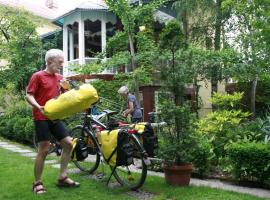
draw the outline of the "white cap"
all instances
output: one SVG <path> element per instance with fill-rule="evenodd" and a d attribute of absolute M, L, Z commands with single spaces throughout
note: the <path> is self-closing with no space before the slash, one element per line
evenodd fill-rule
<path fill-rule="evenodd" d="M 119 94 L 127 94 L 129 91 L 128 87 L 126 86 L 122 86 L 118 91 Z"/>

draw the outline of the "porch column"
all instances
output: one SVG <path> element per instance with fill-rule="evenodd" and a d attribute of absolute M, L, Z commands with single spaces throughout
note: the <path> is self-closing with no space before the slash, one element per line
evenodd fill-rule
<path fill-rule="evenodd" d="M 82 65 L 80 64 L 85 64 L 85 44 L 84 29 L 84 21 L 81 16 L 79 23 L 79 38 L 78 36 L 79 42 L 78 41 L 79 45 L 79 64 Z"/>
<path fill-rule="evenodd" d="M 101 41 L 102 45 L 101 43 L 102 47 L 102 52 L 104 52 L 106 48 L 106 21 L 103 19 L 102 18 L 101 25 Z"/>
<path fill-rule="evenodd" d="M 74 60 L 74 46 L 73 37 L 73 33 L 71 29 L 69 32 L 69 49 L 70 59 L 68 60 Z"/>
<path fill-rule="evenodd" d="M 69 75 L 68 74 L 68 61 L 67 63 L 68 59 L 68 32 L 67 25 L 63 25 L 63 47 L 64 59 L 63 74 L 65 76 Z"/>

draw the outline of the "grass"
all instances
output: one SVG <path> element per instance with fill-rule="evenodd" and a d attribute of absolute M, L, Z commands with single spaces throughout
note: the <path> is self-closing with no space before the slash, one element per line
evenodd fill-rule
<path fill-rule="evenodd" d="M 121 188 L 108 188 L 105 183 L 89 179 L 87 176 L 80 174 L 70 174 L 70 177 L 81 183 L 81 187 L 72 189 L 62 189 L 55 186 L 58 170 L 53 168 L 48 165 L 45 166 L 43 177 L 43 181 L 48 191 L 47 193 L 39 196 L 33 194 L 31 190 L 33 179 L 33 167 L 34 161 L 30 158 L 20 156 L 18 153 L 14 153 L 0 148 L 0 200 L 18 200 L 16 199 L 24 200 L 38 199 L 43 200 L 49 200 L 53 199 L 62 200 L 66 199 L 73 200 L 89 199 L 108 200 L 106 199 L 115 200 L 124 200 L 135 199 L 127 194 L 128 190 Z M 173 187 L 166 184 L 163 178 L 152 176 L 148 176 L 146 181 L 142 189 L 156 194 L 154 199 L 157 200 L 214 200 L 218 199 L 231 200 L 258 200 L 263 198 L 254 197 L 249 195 L 242 194 L 204 187 Z"/>

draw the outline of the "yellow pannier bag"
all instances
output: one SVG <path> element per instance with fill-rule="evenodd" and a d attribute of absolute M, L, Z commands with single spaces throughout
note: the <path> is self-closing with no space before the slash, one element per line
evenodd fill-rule
<path fill-rule="evenodd" d="M 158 146 L 158 139 L 157 134 L 155 134 L 154 130 L 150 123 L 146 122 L 141 122 L 139 123 L 130 125 L 129 128 L 135 129 L 139 134 L 138 134 L 140 142 L 144 145 L 143 146 L 147 153 L 149 157 L 154 157 L 155 152 L 154 151 Z"/>
<path fill-rule="evenodd" d="M 109 158 L 109 163 L 111 166 L 115 166 L 116 164 L 116 160 L 117 154 L 115 151 L 117 147 L 117 141 L 119 129 L 115 129 L 117 130 L 107 131 L 101 131 L 100 136 L 101 148 L 104 156 L 107 161 Z"/>
<path fill-rule="evenodd" d="M 147 122 L 142 122 L 135 124 L 134 130 L 135 129 L 138 133 L 142 134 L 143 133 L 145 129 L 145 124 L 146 126 Z"/>
<path fill-rule="evenodd" d="M 98 95 L 96 90 L 92 85 L 88 84 L 84 84 L 80 86 L 78 90 L 73 89 L 67 92 L 62 94 L 55 99 L 51 99 L 47 101 L 44 107 L 45 114 L 50 120 L 63 119 L 72 115 L 76 113 L 81 112 L 86 109 L 90 107 L 91 104 L 96 103 L 98 99 Z"/>

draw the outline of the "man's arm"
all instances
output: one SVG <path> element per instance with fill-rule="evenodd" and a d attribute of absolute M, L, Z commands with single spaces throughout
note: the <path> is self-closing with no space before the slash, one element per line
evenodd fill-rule
<path fill-rule="evenodd" d="M 28 93 L 26 95 L 26 99 L 29 104 L 33 107 L 37 109 L 42 113 L 44 113 L 43 107 L 45 106 L 40 106 L 37 102 L 32 94 Z"/>
<path fill-rule="evenodd" d="M 134 106 L 132 101 L 129 101 L 128 104 L 128 109 L 125 110 L 122 115 L 125 117 L 129 116 L 127 115 L 133 112 L 134 110 Z"/>

